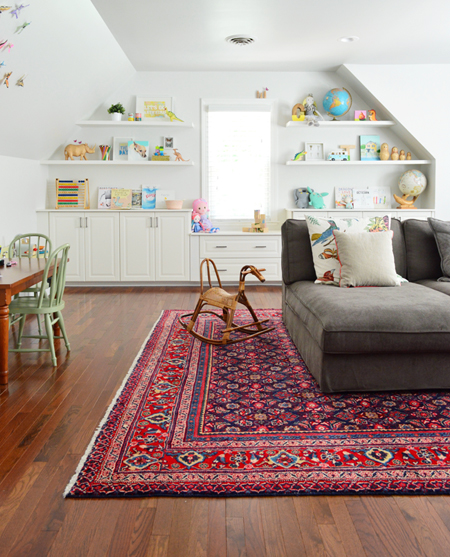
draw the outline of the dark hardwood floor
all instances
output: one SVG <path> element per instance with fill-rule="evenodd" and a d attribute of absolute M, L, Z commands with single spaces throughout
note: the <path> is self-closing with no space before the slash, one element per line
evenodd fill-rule
<path fill-rule="evenodd" d="M 8 389 L 0 389 L 0 557 L 57 556 L 161 556 L 184 557 L 197 556 L 232 557 L 323 556 L 372 557 L 393 556 L 410 557 L 418 555 L 433 557 L 450 555 L 450 497 L 320 496 L 229 498 L 161 498 L 98 500 L 64 500 L 62 494 L 93 434 L 149 331 L 163 309 L 192 309 L 198 297 L 197 288 L 172 288 L 68 288 L 65 293 L 66 307 L 64 314 L 72 350 L 67 356 L 63 343 L 58 350 L 58 369 L 52 369 L 49 354 L 10 354 L 10 383 Z M 281 307 L 281 290 L 277 287 L 248 287 L 247 293 L 254 307 Z M 27 330 L 36 328 L 36 320 L 28 320 Z"/>

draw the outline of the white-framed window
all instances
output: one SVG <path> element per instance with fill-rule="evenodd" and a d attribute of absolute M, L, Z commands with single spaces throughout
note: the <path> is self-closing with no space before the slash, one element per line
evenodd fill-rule
<path fill-rule="evenodd" d="M 246 220 L 253 218 L 254 209 L 258 209 L 269 218 L 271 202 L 272 102 L 261 100 L 247 101 L 243 100 L 235 101 L 231 100 L 210 101 L 202 100 L 202 147 L 203 169 L 202 176 L 202 195 L 208 200 L 210 219 L 233 219 Z"/>

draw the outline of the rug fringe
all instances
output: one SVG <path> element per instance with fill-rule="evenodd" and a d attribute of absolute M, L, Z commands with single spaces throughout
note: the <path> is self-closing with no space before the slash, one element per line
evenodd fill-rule
<path fill-rule="evenodd" d="M 158 318 L 154 324 L 150 332 L 144 341 L 139 351 L 127 373 L 122 383 L 99 425 L 96 429 L 89 444 L 74 473 L 63 493 L 63 498 L 67 497 L 76 481 L 95 442 L 103 426 L 106 422 L 110 414 L 122 392 L 141 355 L 147 344 L 147 343 L 166 310 L 162 310 Z"/>

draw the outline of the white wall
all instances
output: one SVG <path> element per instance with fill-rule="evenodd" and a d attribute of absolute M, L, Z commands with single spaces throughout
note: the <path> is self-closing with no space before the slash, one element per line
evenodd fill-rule
<path fill-rule="evenodd" d="M 450 88 L 450 65 L 435 65 L 347 65 L 341 75 L 351 81 L 351 75 L 377 98 L 380 104 L 426 148 L 436 160 L 436 194 L 435 205 L 437 219 L 450 220 L 450 164 L 448 134 L 450 127 L 450 111 L 446 108 L 448 104 L 448 92 Z"/>
<path fill-rule="evenodd" d="M 91 206 L 96 207 L 98 186 L 138 187 L 144 183 L 176 191 L 176 197 L 185 199 L 185 207 L 190 207 L 192 200 L 201 195 L 201 118 L 200 111 L 201 99 L 255 99 L 257 90 L 268 87 L 268 99 L 277 99 L 274 136 L 277 146 L 277 156 L 273 167 L 274 207 L 272 220 L 284 220 L 283 209 L 293 207 L 292 189 L 309 185 L 318 191 L 327 191 L 331 194 L 326 199 L 327 206 L 334 207 L 334 186 L 360 185 L 375 186 L 388 184 L 392 186 L 394 193 L 399 174 L 399 167 L 373 169 L 365 167 L 337 168 L 285 166 L 287 161 L 303 148 L 305 141 L 324 142 L 326 152 L 338 148 L 338 144 L 355 144 L 359 149 L 359 138 L 355 129 L 308 128 L 301 130 L 286 127 L 286 122 L 290 120 L 293 106 L 304 99 L 310 92 L 314 94 L 321 112 L 324 94 L 332 87 L 349 86 L 343 78 L 334 72 L 139 72 L 106 99 L 89 118 L 96 119 L 107 119 L 106 108 L 113 102 L 122 102 L 129 113 L 136 110 L 136 96 L 173 96 L 174 111 L 181 119 L 194 123 L 194 128 L 174 128 L 175 145 L 185 158 L 195 161 L 194 167 L 102 167 L 49 167 L 49 195 L 48 208 L 53 206 L 55 178 L 90 178 L 91 192 Z M 76 137 L 97 145 L 103 143 L 111 144 L 115 135 L 124 136 L 128 134 L 135 139 L 149 139 L 151 148 L 161 143 L 165 128 L 154 129 L 144 128 L 134 130 L 127 128 L 116 129 L 114 133 L 110 128 L 81 128 L 74 127 L 52 157 L 63 160 L 63 145 Z M 383 129 L 379 133 L 383 140 L 393 143 L 394 139 L 398 147 L 414 151 L 408 144 L 398 140 L 391 129 Z M 353 90 L 353 107 L 345 119 L 353 119 L 355 108 L 363 109 L 371 107 Z M 422 158 L 422 153 L 417 153 L 417 158 Z"/>
<path fill-rule="evenodd" d="M 7 246 L 16 234 L 36 231 L 36 208 L 42 205 L 42 200 L 45 196 L 46 168 L 41 166 L 38 161 L 11 157 L 0 156 L 0 183 L 2 214 L 0 221 L 0 243 L 1 247 Z"/>

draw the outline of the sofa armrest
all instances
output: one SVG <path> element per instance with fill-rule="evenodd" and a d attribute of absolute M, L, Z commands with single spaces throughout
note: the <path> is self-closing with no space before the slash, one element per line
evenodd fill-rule
<path fill-rule="evenodd" d="M 282 276 L 284 284 L 291 284 L 295 282 L 305 280 L 312 281 L 316 280 L 316 275 L 313 262 L 310 240 L 306 221 L 300 220 L 288 219 L 283 224 L 281 229 L 282 233 Z"/>

